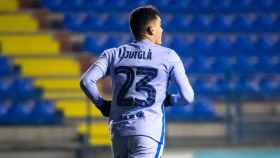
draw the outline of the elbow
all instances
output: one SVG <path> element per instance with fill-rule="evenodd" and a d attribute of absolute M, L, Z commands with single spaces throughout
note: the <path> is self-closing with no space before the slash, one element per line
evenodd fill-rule
<path fill-rule="evenodd" d="M 190 103 L 190 104 L 194 102 L 194 93 L 193 91 L 190 95 L 188 102 Z"/>
<path fill-rule="evenodd" d="M 83 91 L 87 86 L 89 81 L 88 80 L 86 76 L 87 75 L 83 75 L 80 80 L 80 87 Z"/>

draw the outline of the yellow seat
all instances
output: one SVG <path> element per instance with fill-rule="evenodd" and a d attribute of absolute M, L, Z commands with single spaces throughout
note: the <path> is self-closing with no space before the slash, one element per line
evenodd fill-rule
<path fill-rule="evenodd" d="M 84 93 L 80 91 L 52 91 L 44 90 L 44 95 L 43 97 L 47 99 L 63 99 L 67 98 L 72 99 L 77 98 L 82 99 L 86 99 L 86 97 Z"/>
<path fill-rule="evenodd" d="M 0 16 L 0 32 L 33 32 L 38 31 L 38 22 L 29 14 L 3 14 L 1 15 Z"/>
<path fill-rule="evenodd" d="M 31 76 L 35 77 L 40 76 L 76 76 L 76 77 L 80 75 L 80 66 L 78 62 L 74 59 L 69 57 L 59 58 L 32 58 L 27 57 L 23 58 L 17 58 L 13 61 L 17 64 L 21 65 L 22 69 L 23 75 L 27 76 Z"/>
<path fill-rule="evenodd" d="M 89 135 L 90 139 L 89 141 L 91 145 L 109 145 L 111 144 L 110 133 L 108 128 L 108 124 L 105 122 L 94 122 L 90 124 L 90 127 L 88 127 L 88 125 L 84 123 L 79 124 L 78 129 L 78 130 L 80 134 L 87 134 L 89 129 Z"/>
<path fill-rule="evenodd" d="M 0 0 L 0 11 L 16 11 L 18 8 L 19 4 L 17 0 Z"/>
<path fill-rule="evenodd" d="M 51 35 L 47 34 L 35 34 L 33 35 L 0 35 L 0 40 L 2 48 L 2 51 L 4 55 L 33 55 L 52 54 L 59 54 L 59 43 L 55 41 Z"/>
<path fill-rule="evenodd" d="M 79 91 L 80 89 L 79 82 L 79 78 L 42 78 L 40 79 L 36 79 L 35 81 L 35 85 L 44 88 L 46 90 L 71 90 L 71 91 L 75 90 Z"/>
<path fill-rule="evenodd" d="M 95 117 L 100 117 L 102 116 L 98 109 L 92 104 L 85 100 L 79 99 L 62 99 L 56 101 L 56 106 L 57 108 L 62 110 L 63 111 L 65 116 L 67 117 L 78 118 L 82 118 L 88 115 L 88 104 L 90 104 L 90 112 L 89 110 L 90 116 Z"/>

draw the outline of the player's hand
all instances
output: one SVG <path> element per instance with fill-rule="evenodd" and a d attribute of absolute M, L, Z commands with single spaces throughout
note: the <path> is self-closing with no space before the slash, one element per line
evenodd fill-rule
<path fill-rule="evenodd" d="M 111 105 L 111 101 L 103 100 L 103 101 L 102 105 L 96 107 L 101 111 L 101 112 L 104 117 L 109 117 L 110 113 Z"/>
<path fill-rule="evenodd" d="M 177 102 L 178 104 L 179 97 L 181 97 L 177 94 L 167 94 L 165 99 L 164 102 L 164 106 L 167 107 L 175 105 Z"/>

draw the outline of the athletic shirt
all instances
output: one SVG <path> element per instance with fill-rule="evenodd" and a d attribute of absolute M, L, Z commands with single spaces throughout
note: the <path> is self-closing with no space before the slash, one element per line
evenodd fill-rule
<path fill-rule="evenodd" d="M 112 100 L 109 121 L 112 136 L 116 135 L 125 136 L 140 135 L 150 137 L 163 144 L 164 138 L 165 128 L 164 107 L 163 103 L 165 98 L 168 85 L 171 80 L 174 80 L 178 87 L 182 97 L 184 99 L 188 102 L 192 102 L 194 94 L 193 90 L 185 73 L 185 70 L 182 62 L 176 52 L 171 49 L 153 43 L 148 39 L 130 43 L 118 47 L 105 50 L 84 76 L 89 74 L 96 69 L 100 69 L 92 75 L 103 77 L 109 75 L 112 77 Z M 128 116 L 136 116 L 131 118 Z M 99 72 L 102 74 L 95 74 Z M 129 119 L 123 119 L 127 117 Z"/>

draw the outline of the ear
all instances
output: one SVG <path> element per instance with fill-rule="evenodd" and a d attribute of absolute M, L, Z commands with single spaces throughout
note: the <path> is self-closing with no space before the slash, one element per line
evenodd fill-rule
<path fill-rule="evenodd" d="M 147 29 L 147 33 L 150 35 L 154 35 L 155 34 L 155 30 L 152 26 L 148 26 Z"/>

